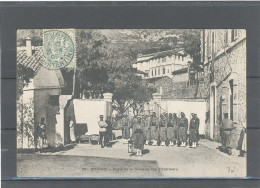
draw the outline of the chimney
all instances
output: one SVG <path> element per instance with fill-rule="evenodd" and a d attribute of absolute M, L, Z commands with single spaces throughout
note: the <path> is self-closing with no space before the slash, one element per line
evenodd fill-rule
<path fill-rule="evenodd" d="M 27 56 L 30 56 L 28 57 L 32 56 L 32 52 L 31 39 L 32 38 L 28 37 L 26 39 L 26 52 Z"/>

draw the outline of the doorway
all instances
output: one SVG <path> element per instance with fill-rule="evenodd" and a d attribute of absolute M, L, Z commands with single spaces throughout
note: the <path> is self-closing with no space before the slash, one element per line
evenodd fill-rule
<path fill-rule="evenodd" d="M 216 121 L 216 86 L 211 86 L 210 97 L 210 139 L 214 140 L 214 129 Z"/>

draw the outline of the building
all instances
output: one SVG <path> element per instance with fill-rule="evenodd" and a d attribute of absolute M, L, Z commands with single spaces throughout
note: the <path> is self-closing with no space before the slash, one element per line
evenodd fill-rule
<path fill-rule="evenodd" d="M 192 58 L 187 54 L 186 54 L 182 48 L 177 48 L 173 50 L 163 51 L 156 53 L 143 55 L 139 55 L 138 54 L 137 61 L 132 64 L 133 68 L 135 68 L 139 71 L 146 73 L 144 76 L 145 79 L 158 78 L 164 77 L 165 76 L 172 77 L 172 71 L 178 70 L 187 67 L 188 63 L 188 62 L 192 62 Z"/>
<path fill-rule="evenodd" d="M 23 88 L 23 93 L 17 102 L 19 107 L 17 111 L 17 128 L 18 132 L 17 137 L 17 148 L 39 148 L 43 146 L 39 142 L 39 137 L 37 132 L 37 128 L 40 124 L 41 118 L 45 118 L 46 128 L 46 132 L 47 140 L 49 147 L 56 147 L 59 137 L 57 134 L 56 127 L 57 122 L 56 115 L 59 114 L 60 107 L 59 102 L 59 97 L 61 93 L 61 88 L 65 86 L 62 74 L 60 70 L 54 70 L 48 69 L 40 65 L 45 61 L 43 51 L 43 47 L 39 46 L 35 47 L 31 45 L 31 39 L 26 37 L 26 46 L 17 48 L 17 65 L 21 65 L 26 68 L 30 68 L 34 72 L 34 76 L 31 80 L 29 84 Z"/>
<path fill-rule="evenodd" d="M 209 90 L 207 113 L 208 129 L 206 133 L 206 136 L 213 140 L 220 141 L 219 127 L 224 113 L 228 113 L 229 118 L 232 119 L 237 129 L 233 133 L 233 146 L 236 147 L 240 132 L 242 126 L 246 127 L 246 31 L 241 29 L 207 29 L 201 31 L 201 59 L 204 63 L 204 77 Z"/>

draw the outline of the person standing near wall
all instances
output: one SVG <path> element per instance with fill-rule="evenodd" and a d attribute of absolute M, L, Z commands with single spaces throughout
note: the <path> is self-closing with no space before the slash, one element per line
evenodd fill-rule
<path fill-rule="evenodd" d="M 199 129 L 200 123 L 200 119 L 198 118 L 196 113 L 194 113 L 195 118 L 197 123 L 197 139 L 196 146 L 198 146 L 199 138 L 200 140 Z"/>
<path fill-rule="evenodd" d="M 160 144 L 161 146 L 165 146 L 166 145 L 167 133 L 167 118 L 165 114 L 165 117 L 162 113 L 160 117 L 159 132 Z"/>
<path fill-rule="evenodd" d="M 172 121 L 174 129 L 174 145 L 177 144 L 178 144 L 178 136 L 179 138 L 178 134 L 179 136 L 178 130 L 179 132 L 178 127 L 178 122 L 179 120 L 176 113 L 173 113 L 173 120 Z"/>
<path fill-rule="evenodd" d="M 145 139 L 146 141 L 145 145 L 148 145 L 149 144 L 150 136 L 150 117 L 149 115 L 145 115 L 142 120 L 143 120 L 142 123 L 142 129 L 145 136 Z"/>
<path fill-rule="evenodd" d="M 174 144 L 175 138 L 174 131 L 174 127 L 173 120 L 174 120 L 171 113 L 169 113 L 169 116 L 167 124 L 167 139 L 169 142 L 169 146 L 173 146 Z"/>
<path fill-rule="evenodd" d="M 109 144 L 109 143 L 112 139 L 112 127 L 111 116 L 108 116 L 106 121 L 105 121 L 107 124 L 107 131 L 106 142 L 108 146 Z"/>
<path fill-rule="evenodd" d="M 75 132 L 75 126 L 73 122 L 71 117 L 69 117 L 69 121 L 70 135 L 70 139 L 72 143 L 76 141 Z"/>
<path fill-rule="evenodd" d="M 150 140 L 151 138 L 152 145 L 157 145 L 158 139 L 158 124 L 159 122 L 157 116 L 156 118 L 156 114 L 154 111 L 152 114 L 150 125 L 150 131 L 151 135 Z"/>
<path fill-rule="evenodd" d="M 198 135 L 197 137 L 198 127 L 199 125 L 197 120 L 195 114 L 192 114 L 192 119 L 190 121 L 189 131 L 190 135 L 189 134 L 190 138 L 190 141 L 192 145 L 191 144 L 191 148 L 196 148 L 197 143 L 197 139 Z"/>
<path fill-rule="evenodd" d="M 181 144 L 180 146 L 184 147 L 186 146 L 187 138 L 188 121 L 188 119 L 186 118 L 184 113 L 182 111 L 181 113 L 181 118 L 180 118 L 178 126 L 179 130 L 179 140 Z"/>
<path fill-rule="evenodd" d="M 107 123 L 103 120 L 103 115 L 98 116 L 100 117 L 100 121 L 98 121 L 99 128 L 100 142 L 101 148 L 104 148 L 104 146 L 107 146 L 107 142 L 106 144 L 107 138 L 106 139 L 107 135 L 107 125 L 108 127 Z M 104 138 L 104 142 L 103 144 L 103 140 Z"/>
<path fill-rule="evenodd" d="M 130 129 L 128 121 L 128 116 L 126 115 L 124 115 L 120 121 L 121 121 L 122 128 L 123 132 L 122 133 L 122 137 L 125 139 L 129 139 L 130 137 Z"/>
<path fill-rule="evenodd" d="M 224 120 L 223 118 L 222 122 L 220 126 L 220 130 L 222 146 L 222 150 L 226 153 L 230 155 L 232 154 L 231 137 L 232 130 L 235 129 L 234 124 L 233 126 L 233 121 L 230 119 L 228 119 L 228 113 L 225 113 L 224 116 Z"/>

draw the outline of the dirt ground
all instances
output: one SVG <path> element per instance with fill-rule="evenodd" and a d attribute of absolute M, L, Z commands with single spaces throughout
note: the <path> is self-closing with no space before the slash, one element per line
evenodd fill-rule
<path fill-rule="evenodd" d="M 140 157 L 128 152 L 128 145 L 123 143 L 123 140 L 119 140 L 110 148 L 102 148 L 98 145 L 82 144 L 77 144 L 73 149 L 52 153 L 18 154 L 17 163 L 17 175 L 20 177 L 128 177 L 133 178 L 144 177 L 168 177 L 172 178 L 179 177 L 246 177 L 246 158 L 238 157 L 239 152 L 233 148 L 233 154 L 230 156 L 216 149 L 220 144 L 206 140 L 200 140 L 199 147 L 195 149 L 187 147 L 181 147 L 145 146 L 144 155 Z"/>

